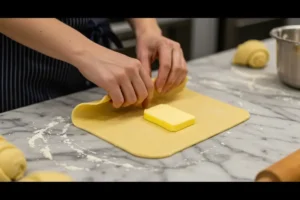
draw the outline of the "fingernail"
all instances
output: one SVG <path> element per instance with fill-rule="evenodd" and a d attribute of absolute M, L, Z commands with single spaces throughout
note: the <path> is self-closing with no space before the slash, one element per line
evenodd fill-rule
<path fill-rule="evenodd" d="M 162 88 L 158 88 L 158 92 L 161 93 L 162 92 Z"/>

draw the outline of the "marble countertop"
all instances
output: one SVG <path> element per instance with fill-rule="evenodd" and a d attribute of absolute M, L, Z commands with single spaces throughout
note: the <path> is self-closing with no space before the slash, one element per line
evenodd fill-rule
<path fill-rule="evenodd" d="M 189 78 L 188 87 L 203 94 L 233 105 L 241 107 L 251 112 L 251 118 L 244 123 L 168 158 L 156 160 L 137 158 L 71 125 L 70 116 L 73 107 L 81 102 L 99 99 L 105 94 L 103 90 L 97 88 L 0 114 L 0 133 L 24 152 L 28 161 L 28 172 L 39 170 L 53 170 L 69 174 L 77 181 L 253 181 L 256 175 L 261 169 L 265 168 L 299 148 L 300 134 L 300 95 L 299 91 L 289 88 L 281 83 L 276 75 L 275 52 L 275 41 L 266 39 L 266 44 L 271 54 L 271 59 L 267 67 L 262 70 L 257 70 L 238 67 L 233 67 L 230 63 L 235 50 L 231 50 L 189 62 Z"/>

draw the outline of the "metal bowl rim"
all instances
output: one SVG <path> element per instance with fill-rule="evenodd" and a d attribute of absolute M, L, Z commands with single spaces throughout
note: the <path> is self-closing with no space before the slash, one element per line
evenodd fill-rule
<path fill-rule="evenodd" d="M 300 42 L 298 42 L 291 40 L 287 40 L 280 37 L 276 34 L 274 33 L 280 31 L 284 30 L 288 30 L 292 29 L 297 30 L 299 29 L 300 31 L 300 25 L 286 25 L 288 26 L 283 26 L 274 28 L 271 30 L 269 34 L 270 34 L 270 36 L 278 40 L 290 43 L 296 44 L 300 44 Z"/>

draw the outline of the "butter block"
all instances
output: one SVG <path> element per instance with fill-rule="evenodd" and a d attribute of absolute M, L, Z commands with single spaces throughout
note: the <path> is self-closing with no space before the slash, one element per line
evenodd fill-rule
<path fill-rule="evenodd" d="M 160 104 L 158 105 L 144 110 L 144 119 L 160 126 L 164 128 L 169 131 L 175 132 L 183 129 L 195 124 L 195 116 L 173 107 L 165 104 Z"/>

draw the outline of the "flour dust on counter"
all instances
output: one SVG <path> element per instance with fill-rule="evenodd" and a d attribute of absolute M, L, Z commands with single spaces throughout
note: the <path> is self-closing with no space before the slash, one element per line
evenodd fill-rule
<path fill-rule="evenodd" d="M 148 166 L 146 159 L 141 166 L 140 164 L 121 163 L 120 160 L 110 156 L 108 157 L 104 155 L 99 156 L 95 151 L 85 148 L 78 144 L 80 141 L 75 142 L 67 136 L 72 135 L 72 131 L 69 130 L 74 126 L 69 122 L 69 118 L 65 118 L 58 116 L 52 119 L 48 124 L 45 124 L 43 128 L 38 128 L 34 127 L 35 130 L 33 135 L 28 139 L 28 144 L 30 148 L 35 149 L 46 159 L 52 161 L 56 166 L 61 167 L 68 171 L 91 171 L 91 168 L 98 168 L 104 165 L 109 165 L 122 168 L 126 171 L 132 170 L 145 171 L 150 171 L 159 173 L 165 170 L 164 164 L 153 165 L 151 161 Z M 189 166 L 193 166 L 205 161 L 206 160 L 202 157 L 206 154 L 212 151 L 216 148 L 216 144 L 205 148 L 200 151 L 200 156 L 192 157 L 189 156 L 183 159 L 179 159 L 181 162 L 176 162 L 172 164 L 172 167 L 168 167 L 168 169 L 175 169 L 184 168 Z M 67 147 L 72 150 L 69 154 L 76 153 L 76 157 L 79 159 L 84 159 L 86 163 L 91 163 L 94 165 L 90 167 L 84 166 L 82 162 L 73 164 L 67 163 L 62 160 L 57 160 L 55 152 L 55 144 L 51 144 L 52 141 L 57 141 L 58 137 L 60 142 L 62 143 L 56 144 L 56 148 L 63 149 Z M 158 160 L 158 163 L 169 163 L 169 159 L 165 159 L 163 160 Z M 183 155 L 179 154 L 175 157 L 181 157 Z M 177 158 L 174 160 L 178 160 Z M 80 142 L 84 143 L 83 141 Z"/>
<path fill-rule="evenodd" d="M 233 76 L 228 80 L 234 83 L 240 83 L 248 86 L 248 91 L 245 91 L 246 94 L 249 91 L 263 94 L 268 93 L 269 95 L 273 95 L 274 99 L 279 100 L 281 100 L 288 103 L 291 103 L 291 105 L 300 105 L 300 100 L 298 96 L 298 92 L 286 87 L 285 86 L 280 84 L 281 86 L 282 87 L 278 87 L 278 82 L 279 82 L 276 75 L 270 73 L 266 73 L 262 74 L 259 72 L 255 73 L 247 73 L 247 71 L 245 71 L 250 69 L 245 69 L 242 71 L 236 67 L 232 67 L 231 70 L 234 74 L 238 75 L 238 77 L 233 77 Z M 247 110 L 250 111 L 250 109 Z"/>
<path fill-rule="evenodd" d="M 231 71 L 240 77 L 235 78 L 231 77 L 230 80 L 231 81 L 240 83 L 245 84 L 247 85 L 249 90 L 251 91 L 256 90 L 258 90 L 262 92 L 273 92 L 276 94 L 285 95 L 289 95 L 288 93 L 284 91 L 274 87 L 274 88 L 266 86 L 264 85 L 266 84 L 259 84 L 258 81 L 269 81 L 275 78 L 276 77 L 272 74 L 265 74 L 267 73 L 262 74 L 258 73 L 256 74 L 244 72 L 238 69 L 236 68 L 238 67 L 231 67 Z"/>
<path fill-rule="evenodd" d="M 203 90 L 203 86 L 212 89 L 208 95 L 216 95 L 216 92 L 221 92 L 236 98 L 232 98 L 232 100 L 226 99 L 221 99 L 226 102 L 237 106 L 245 109 L 252 114 L 258 114 L 266 112 L 269 112 L 267 108 L 265 108 L 269 106 L 268 102 L 274 104 L 273 98 L 277 100 L 276 104 L 280 105 L 280 101 L 290 103 L 294 106 L 300 106 L 300 100 L 298 91 L 293 90 L 280 83 L 278 79 L 276 74 L 272 73 L 262 73 L 262 70 L 257 70 L 249 69 L 244 67 L 228 66 L 231 65 L 227 63 L 228 67 L 222 71 L 222 78 L 220 78 L 218 74 L 208 68 L 204 70 L 206 73 L 193 73 L 193 67 L 189 70 L 194 78 L 188 82 L 188 86 L 194 89 Z M 259 103 L 259 99 L 264 102 L 268 101 L 264 105 Z M 269 98 L 265 99 L 264 95 L 268 94 Z M 239 88 L 235 88 L 235 85 L 239 85 Z M 197 83 L 193 80 L 198 80 L 198 83 Z"/>
<path fill-rule="evenodd" d="M 33 135 L 28 139 L 28 144 L 30 148 L 35 149 L 39 148 L 39 152 L 43 155 L 43 157 L 54 162 L 57 166 L 61 166 L 67 170 L 74 171 L 89 171 L 89 168 L 72 165 L 59 161 L 55 160 L 55 156 L 51 152 L 51 146 L 49 143 L 52 137 L 60 137 L 62 144 L 59 145 L 65 145 L 69 148 L 76 153 L 78 158 L 84 158 L 88 162 L 95 163 L 96 167 L 100 167 L 101 164 L 112 165 L 124 168 L 128 170 L 132 169 L 133 170 L 156 170 L 146 166 L 141 167 L 137 166 L 133 166 L 132 164 L 126 163 L 122 163 L 111 161 L 110 159 L 104 158 L 104 155 L 102 159 L 94 155 L 97 153 L 82 147 L 74 142 L 68 137 L 67 132 L 71 126 L 70 118 L 66 119 L 60 116 L 56 116 L 50 123 L 46 124 L 44 128 L 38 129 L 34 127 L 35 130 Z M 58 130 L 55 134 L 53 133 L 56 128 Z M 59 125 L 62 128 L 58 128 Z"/>

